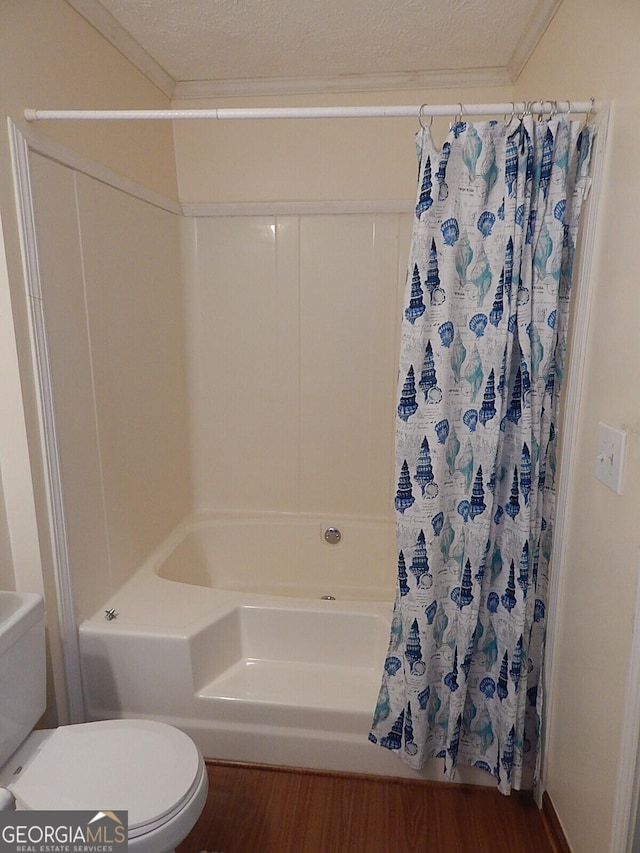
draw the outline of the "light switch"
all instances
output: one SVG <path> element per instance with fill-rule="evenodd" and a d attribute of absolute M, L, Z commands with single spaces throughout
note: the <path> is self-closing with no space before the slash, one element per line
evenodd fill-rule
<path fill-rule="evenodd" d="M 618 494 L 622 494 L 622 483 L 626 437 L 626 432 L 599 422 L 598 433 L 596 468 L 595 472 L 598 479 Z"/>

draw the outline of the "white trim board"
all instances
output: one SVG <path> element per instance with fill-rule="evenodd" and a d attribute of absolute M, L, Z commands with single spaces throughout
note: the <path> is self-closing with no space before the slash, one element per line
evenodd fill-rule
<path fill-rule="evenodd" d="M 638 799 L 640 791 L 640 565 L 639 563 L 634 612 L 635 616 L 630 655 L 630 662 L 624 708 L 623 725 L 620 740 L 620 753 L 613 809 L 611 839 L 609 849 L 610 853 L 631 853 L 636 833 L 636 815 Z"/>
<path fill-rule="evenodd" d="M 363 214 L 399 214 L 412 213 L 416 202 L 407 200 L 359 200 L 355 201 L 343 200 L 341 201 L 284 201 L 262 202 L 218 203 L 207 204 L 203 203 L 184 203 L 181 210 L 185 216 L 198 217 L 282 216 Z"/>
<path fill-rule="evenodd" d="M 289 95 L 338 94 L 356 92 L 372 92 L 414 90 L 424 91 L 449 88 L 511 86 L 513 82 L 507 67 L 496 66 L 491 68 L 455 69 L 415 72 L 380 73 L 307 77 L 248 78 L 216 80 L 176 81 L 172 102 L 181 100 L 254 96 Z"/>
<path fill-rule="evenodd" d="M 389 214 L 413 212 L 415 201 L 406 199 L 291 201 L 196 203 L 186 202 L 182 204 L 122 176 L 113 170 L 90 159 L 59 142 L 39 133 L 30 127 L 18 130 L 30 150 L 51 160 L 95 179 L 111 187 L 173 214 L 194 217 L 280 216 L 289 215 Z"/>
<path fill-rule="evenodd" d="M 72 723 L 84 721 L 84 713 L 80 661 L 71 584 L 68 546 L 52 387 L 37 248 L 29 163 L 29 143 L 9 118 L 8 125 L 13 169 L 15 193 L 24 276 L 27 290 L 28 313 L 34 376 L 37 391 L 36 400 L 40 425 L 39 433 L 42 457 L 46 478 L 46 491 L 48 523 L 50 533 L 57 600 L 58 619 L 63 652 L 62 666 L 65 674 L 65 688 L 69 718 Z"/>
<path fill-rule="evenodd" d="M 604 104 L 597 114 L 597 132 L 591 167 L 591 180 L 589 194 L 582 217 L 574 280 L 572 287 L 575 300 L 573 307 L 572 334 L 563 406 L 564 412 L 560 442 L 560 465 L 556 495 L 556 513 L 552 551 L 545 647 L 544 706 L 542 741 L 542 763 L 541 782 L 536 793 L 536 800 L 541 808 L 549 745 L 549 720 L 553 717 L 555 696 L 550 688 L 557 654 L 556 642 L 558 621 L 566 591 L 564 582 L 566 558 L 566 533 L 571 515 L 572 503 L 571 487 L 576 464 L 578 427 L 589 333 L 589 324 L 595 284 L 593 271 L 599 208 L 598 203 L 604 183 L 605 162 L 610 112 L 609 104 Z"/>
<path fill-rule="evenodd" d="M 38 133 L 29 126 L 18 131 L 24 139 L 30 150 L 112 187 L 145 202 L 175 214 L 182 214 L 182 207 L 178 202 L 148 188 L 119 174 L 113 170 L 92 160 L 49 137 Z"/>

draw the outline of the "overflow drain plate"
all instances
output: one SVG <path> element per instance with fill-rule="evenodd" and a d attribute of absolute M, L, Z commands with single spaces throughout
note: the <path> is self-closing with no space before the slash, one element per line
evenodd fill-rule
<path fill-rule="evenodd" d="M 341 532 L 338 528 L 334 527 L 328 527 L 324 532 L 324 538 L 327 543 L 334 545 L 340 542 L 342 536 Z"/>

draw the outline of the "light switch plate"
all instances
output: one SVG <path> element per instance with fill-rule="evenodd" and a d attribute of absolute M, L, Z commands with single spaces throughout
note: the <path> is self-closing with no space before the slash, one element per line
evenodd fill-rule
<path fill-rule="evenodd" d="M 626 445 L 626 432 L 603 423 L 599 423 L 595 474 L 598 479 L 618 494 L 622 494 L 622 485 L 625 449 Z"/>

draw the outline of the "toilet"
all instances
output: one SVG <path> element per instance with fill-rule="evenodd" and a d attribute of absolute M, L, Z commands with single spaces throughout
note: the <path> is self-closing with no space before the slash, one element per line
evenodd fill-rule
<path fill-rule="evenodd" d="M 62 726 L 53 730 L 32 730 L 46 707 L 46 680 L 43 600 L 39 595 L 0 591 L 0 790 L 0 808 L 16 808 L 22 810 L 77 810 L 111 812 L 128 811 L 128 848 L 131 853 L 171 853 L 189 833 L 203 810 L 208 790 L 208 779 L 203 757 L 194 742 L 178 728 L 157 721 L 137 719 L 118 719 Z"/>

